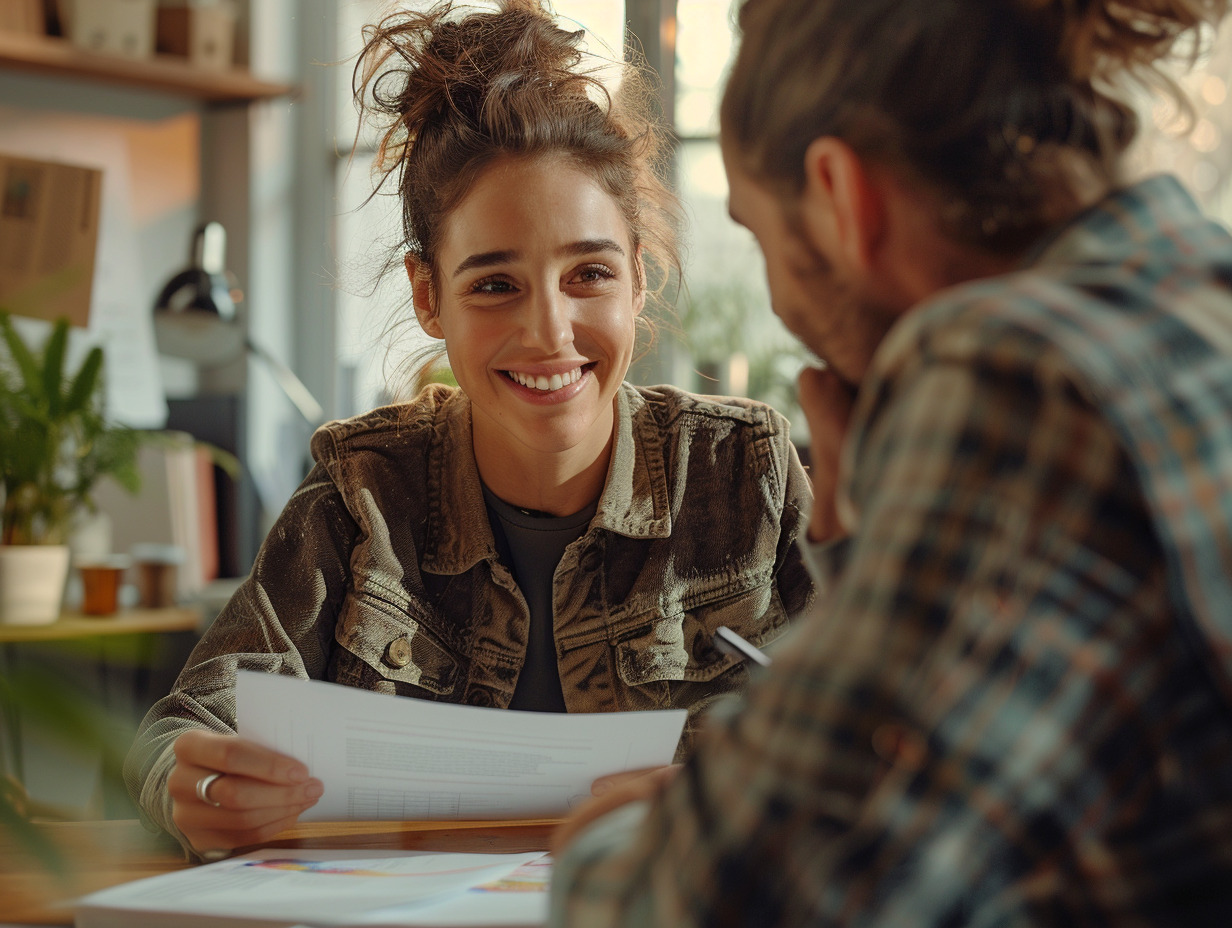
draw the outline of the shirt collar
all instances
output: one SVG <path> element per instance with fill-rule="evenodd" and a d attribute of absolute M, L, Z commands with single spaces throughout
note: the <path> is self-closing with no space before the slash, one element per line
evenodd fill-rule
<path fill-rule="evenodd" d="M 1130 260 L 1133 255 L 1148 253 L 1163 239 L 1175 239 L 1186 224 L 1206 223 L 1197 205 L 1176 178 L 1167 174 L 1154 176 L 1111 193 L 1044 236 L 1024 257 L 1018 272 L 1048 271 L 1049 267 L 1120 264 Z M 900 317 L 875 352 L 865 384 L 873 382 L 913 350 L 922 334 L 953 309 L 958 293 L 969 297 L 991 286 L 1000 294 L 1011 274 L 961 283 L 932 295 Z M 874 391 L 861 388 L 860 395 L 869 403 Z"/>
<path fill-rule="evenodd" d="M 1058 263 L 1070 265 L 1124 260 L 1125 256 L 1149 247 L 1167 233 L 1164 224 L 1173 225 L 1187 217 L 1196 221 L 1203 221 L 1200 211 L 1192 198 L 1174 176 L 1161 174 L 1112 192 L 1046 235 L 1027 254 L 1022 263 L 1024 269 Z"/>

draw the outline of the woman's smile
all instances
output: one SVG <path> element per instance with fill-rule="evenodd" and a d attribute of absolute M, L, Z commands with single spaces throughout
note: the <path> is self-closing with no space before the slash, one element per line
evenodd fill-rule
<path fill-rule="evenodd" d="M 512 383 L 526 393 L 526 398 L 534 402 L 563 402 L 578 394 L 584 387 L 581 383 L 593 366 L 593 362 L 586 362 L 564 370 L 544 371 L 535 372 L 530 370 L 506 370 L 502 372 Z M 577 385 L 577 389 L 571 389 Z"/>

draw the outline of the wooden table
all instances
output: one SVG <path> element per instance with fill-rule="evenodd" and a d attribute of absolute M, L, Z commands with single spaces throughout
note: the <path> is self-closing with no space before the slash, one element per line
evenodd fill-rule
<path fill-rule="evenodd" d="M 17 847 L 10 836 L 0 828 L 0 922 L 52 925 L 73 925 L 69 901 L 83 894 L 128 881 L 189 867 L 179 846 L 166 835 L 151 835 L 135 820 L 53 823 L 38 827 L 62 852 L 68 864 L 68 874 L 59 880 L 38 867 L 27 852 Z M 499 822 L 356 822 L 299 824 L 263 846 L 283 848 L 354 848 L 380 851 L 411 850 L 506 853 L 546 850 L 555 820 Z"/>
<path fill-rule="evenodd" d="M 103 616 L 89 616 L 76 613 L 66 613 L 55 622 L 39 625 L 27 625 L 0 623 L 0 644 L 11 644 L 29 642 L 59 641 L 89 637 L 128 634 L 159 633 L 196 630 L 201 622 L 201 610 L 187 607 L 170 607 L 154 609 L 130 609 Z"/>

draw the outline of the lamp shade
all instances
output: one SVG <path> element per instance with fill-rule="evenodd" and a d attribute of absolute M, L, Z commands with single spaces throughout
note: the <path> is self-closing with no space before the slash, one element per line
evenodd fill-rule
<path fill-rule="evenodd" d="M 226 236 L 222 224 L 211 222 L 200 227 L 194 237 L 192 260 L 190 266 L 172 276 L 159 293 L 154 306 L 154 330 L 159 351 L 168 356 L 186 359 L 201 365 L 212 366 L 224 364 L 241 355 L 245 347 L 244 325 L 239 316 L 224 263 Z"/>
<path fill-rule="evenodd" d="M 224 266 L 225 232 L 220 224 L 211 221 L 197 230 L 194 240 L 193 264 L 173 276 L 162 289 L 155 303 L 153 318 L 156 343 L 161 354 L 191 361 L 200 366 L 218 366 L 229 362 L 248 352 L 266 364 L 279 387 L 307 421 L 314 427 L 325 421 L 324 409 L 293 371 L 268 351 L 250 339 L 233 295 L 230 277 Z"/>

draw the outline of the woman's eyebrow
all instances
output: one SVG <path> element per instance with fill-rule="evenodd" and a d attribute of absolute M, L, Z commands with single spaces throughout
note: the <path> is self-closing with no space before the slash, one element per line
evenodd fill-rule
<path fill-rule="evenodd" d="M 619 243 L 612 239 L 600 238 L 574 242 L 561 249 L 561 254 L 569 256 L 577 256 L 602 252 L 612 252 L 624 256 L 626 251 Z"/>
<path fill-rule="evenodd" d="M 512 261 L 518 259 L 519 253 L 513 250 L 504 250 L 473 254 L 464 259 L 456 268 L 452 276 L 455 277 L 471 269 L 487 267 Z"/>
<path fill-rule="evenodd" d="M 455 277 L 472 269 L 488 267 L 517 260 L 520 256 L 520 252 L 513 250 L 501 250 L 474 254 L 464 259 L 455 269 L 451 276 Z M 566 256 L 578 256 L 603 252 L 612 252 L 624 256 L 626 251 L 616 240 L 604 238 L 575 241 L 563 247 L 559 253 Z"/>

